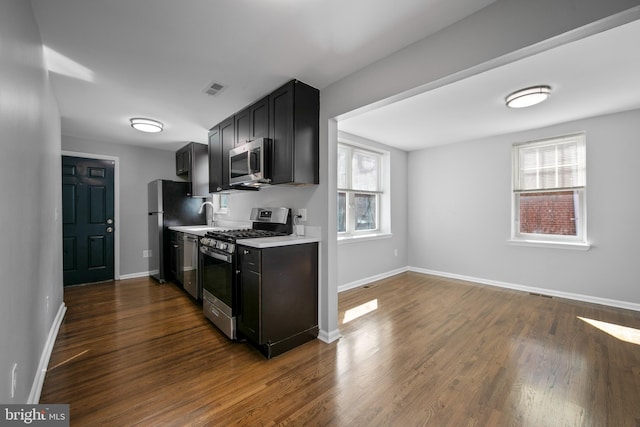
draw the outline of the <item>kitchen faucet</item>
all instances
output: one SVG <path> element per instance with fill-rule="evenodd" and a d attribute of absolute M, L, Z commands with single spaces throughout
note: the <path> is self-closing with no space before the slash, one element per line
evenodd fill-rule
<path fill-rule="evenodd" d="M 205 205 L 210 205 L 212 208 L 213 210 L 214 206 L 213 203 L 209 201 L 204 201 L 206 202 L 203 202 L 199 209 L 198 214 L 201 214 L 203 211 Z"/>

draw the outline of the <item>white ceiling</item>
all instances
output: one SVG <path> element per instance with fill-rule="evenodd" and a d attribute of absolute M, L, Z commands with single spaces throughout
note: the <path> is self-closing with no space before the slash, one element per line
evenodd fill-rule
<path fill-rule="evenodd" d="M 538 54 L 465 79 L 349 118 L 338 123 L 340 130 L 410 151 L 427 147 L 542 127 L 573 120 L 627 110 L 640 108 L 640 20 Z M 552 96 L 544 103 L 526 109 L 510 109 L 505 107 L 504 98 L 513 91 L 538 84 L 546 84 L 552 87 Z"/>
<path fill-rule="evenodd" d="M 297 78 L 320 89 L 491 4 L 494 0 L 292 0 L 31 0 L 40 30 L 53 87 L 62 117 L 62 134 L 109 142 L 139 145 L 174 150 L 188 141 L 206 142 L 209 128 L 292 78 Z M 166 125 L 161 134 L 143 134 L 132 129 L 127 121 L 133 117 L 155 118 Z M 214 81 L 225 85 L 225 89 L 212 98 L 203 92 Z M 353 121 L 353 132 L 360 126 Z"/>

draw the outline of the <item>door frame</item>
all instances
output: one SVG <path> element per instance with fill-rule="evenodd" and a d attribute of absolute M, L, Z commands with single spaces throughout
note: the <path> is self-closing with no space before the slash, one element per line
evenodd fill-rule
<path fill-rule="evenodd" d="M 119 207 L 120 203 L 119 176 L 119 157 L 96 154 L 62 150 L 61 152 L 61 156 L 84 158 L 100 160 L 109 160 L 114 162 L 114 220 L 115 224 L 114 237 L 114 280 L 120 280 L 120 214 Z"/>

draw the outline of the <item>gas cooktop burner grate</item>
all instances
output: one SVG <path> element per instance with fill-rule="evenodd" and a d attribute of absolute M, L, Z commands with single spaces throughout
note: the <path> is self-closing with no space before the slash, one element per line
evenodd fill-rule
<path fill-rule="evenodd" d="M 256 229 L 233 229 L 231 230 L 217 231 L 207 232 L 206 236 L 212 238 L 217 239 L 234 240 L 241 239 L 258 238 L 280 236 L 286 235 L 283 233 L 273 231 Z"/>

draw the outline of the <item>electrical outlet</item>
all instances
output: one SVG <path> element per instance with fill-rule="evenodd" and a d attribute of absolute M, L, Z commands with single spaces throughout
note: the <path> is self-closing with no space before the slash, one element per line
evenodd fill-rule
<path fill-rule="evenodd" d="M 143 250 L 143 258 L 148 258 L 152 257 L 152 250 Z"/>
<path fill-rule="evenodd" d="M 12 399 L 15 397 L 15 392 L 17 384 L 17 363 L 14 363 L 11 370 L 11 391 L 10 395 Z"/>
<path fill-rule="evenodd" d="M 307 221 L 307 209 L 305 208 L 301 208 L 303 209 L 298 209 L 299 222 L 300 221 Z"/>
<path fill-rule="evenodd" d="M 394 249 L 394 256 L 396 256 L 397 258 L 398 254 L 398 249 Z"/>

